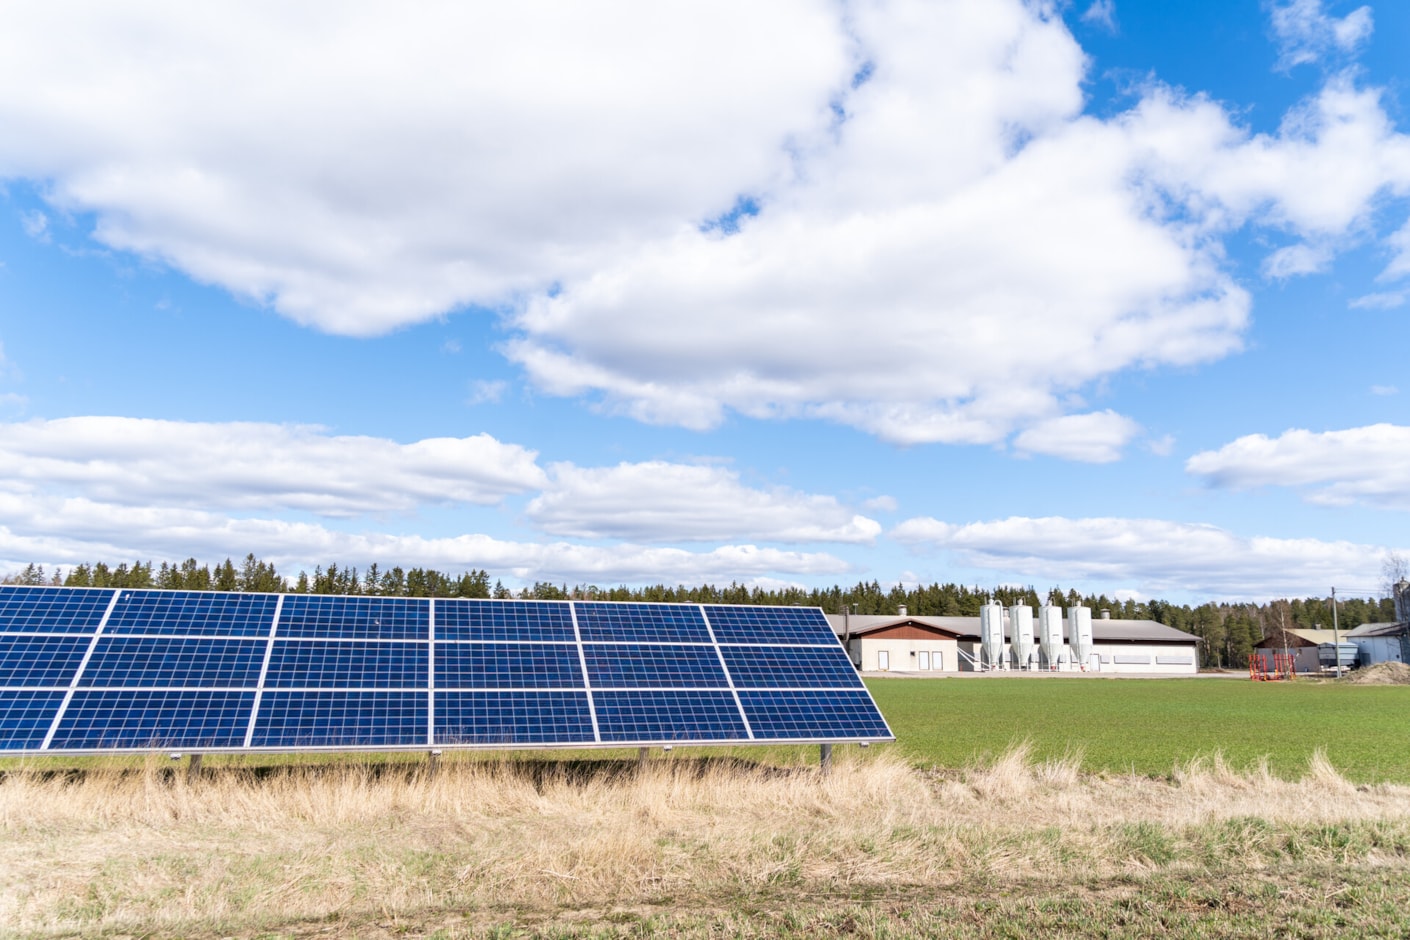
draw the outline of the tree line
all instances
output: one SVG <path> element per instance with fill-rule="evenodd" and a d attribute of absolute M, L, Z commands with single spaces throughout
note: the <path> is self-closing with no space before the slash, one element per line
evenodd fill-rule
<path fill-rule="evenodd" d="M 213 567 L 191 558 L 179 563 L 84 563 L 48 574 L 41 565 L 31 564 L 17 574 L 0 579 L 0 583 L 97 587 L 390 596 L 740 604 L 819 607 L 828 613 L 895 614 L 900 606 L 919 616 L 978 616 L 981 606 L 992 598 L 1003 604 L 1086 606 L 1096 611 L 1109 610 L 1113 618 L 1155 621 L 1200 637 L 1200 666 L 1208 668 L 1244 668 L 1256 643 L 1285 629 L 1331 627 L 1332 613 L 1328 598 L 1283 599 L 1262 603 L 1207 603 L 1192 607 L 1159 600 L 1122 600 L 1053 587 L 1041 595 L 1034 587 L 974 587 L 950 583 L 883 588 L 878 581 L 819 588 L 766 588 L 731 583 L 727 585 L 616 587 L 556 584 L 542 580 L 515 592 L 480 568 L 454 575 L 428 568 L 382 568 L 374 562 L 364 570 L 332 563 L 289 579 L 251 553 L 239 565 L 229 558 Z M 1337 601 L 1337 622 L 1345 631 L 1364 623 L 1395 620 L 1393 600 L 1350 597 Z"/>

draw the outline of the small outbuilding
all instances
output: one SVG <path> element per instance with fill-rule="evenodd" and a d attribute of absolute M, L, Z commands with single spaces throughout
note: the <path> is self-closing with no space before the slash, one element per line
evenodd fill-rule
<path fill-rule="evenodd" d="M 1410 623 L 1392 622 L 1365 623 L 1342 635 L 1345 641 L 1355 644 L 1357 651 L 1357 666 L 1362 667 L 1387 662 L 1410 663 Z"/>

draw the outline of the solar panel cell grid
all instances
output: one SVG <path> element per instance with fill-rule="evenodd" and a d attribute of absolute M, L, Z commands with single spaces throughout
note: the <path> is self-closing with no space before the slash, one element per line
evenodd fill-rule
<path fill-rule="evenodd" d="M 426 688 L 428 679 L 428 644 L 418 642 L 378 642 L 291 640 L 275 640 L 264 685 L 270 688 L 316 687 L 321 688 Z"/>
<path fill-rule="evenodd" d="M 641 644 L 615 644 L 605 645 L 584 643 L 584 653 L 592 688 L 654 687 L 673 686 L 715 688 L 728 688 L 728 682 L 713 646 L 680 646 Z"/>
<path fill-rule="evenodd" d="M 747 732 L 732 694 L 727 691 L 642 691 L 609 691 L 594 693 L 594 699 L 602 741 L 619 741 L 743 740 L 747 738 Z"/>
<path fill-rule="evenodd" d="M 13 687 L 68 686 L 92 640 L 86 636 L 17 636 L 0 636 L 0 688 Z"/>
<path fill-rule="evenodd" d="M 739 695 L 756 737 L 760 739 L 837 738 L 889 738 L 890 733 L 867 693 L 863 691 L 756 691 L 740 690 Z"/>
<path fill-rule="evenodd" d="M 825 617 L 815 608 L 733 607 L 708 605 L 704 608 L 718 643 L 751 643 L 840 645 Z"/>
<path fill-rule="evenodd" d="M 139 636 L 109 636 L 105 634 L 99 640 L 80 680 L 81 688 L 179 686 L 202 688 L 223 687 L 256 687 L 267 641 L 251 639 L 178 638 Z"/>
<path fill-rule="evenodd" d="M 50 748 L 129 748 L 152 749 L 229 748 L 242 746 L 254 697 L 253 691 L 225 692 L 212 691 L 127 689 L 100 691 L 76 691 L 59 724 Z"/>
<path fill-rule="evenodd" d="M 414 745 L 426 742 L 428 705 L 426 692 L 266 691 L 263 696 L 252 742 L 255 747 L 365 747 Z"/>
<path fill-rule="evenodd" d="M 277 599 L 276 595 L 203 592 L 123 591 L 105 629 L 105 633 L 134 633 L 179 635 L 260 637 L 269 635 Z"/>
<path fill-rule="evenodd" d="M 630 604 L 581 602 L 574 604 L 583 641 L 665 642 L 710 643 L 711 637 L 698 607 L 692 605 Z"/>
<path fill-rule="evenodd" d="M 529 640 L 575 642 L 570 605 L 564 602 L 511 602 L 464 599 L 437 599 L 436 604 L 436 640 L 465 640 L 508 641 Z"/>
<path fill-rule="evenodd" d="M 62 691 L 44 691 L 15 690 L 0 692 L 0 751 L 9 750 L 37 749 L 42 744 L 66 693 Z"/>
<path fill-rule="evenodd" d="M 100 623 L 114 592 L 109 590 L 84 590 L 67 588 L 18 586 L 0 586 L 0 632 L 94 633 Z"/>
<path fill-rule="evenodd" d="M 280 749 L 426 747 L 429 731 L 444 745 L 637 744 L 751 740 L 816 740 L 887 739 L 891 734 L 818 610 L 708 606 L 709 624 L 697 605 L 435 600 L 435 638 L 431 641 L 431 603 L 428 599 L 149 591 L 115 591 L 0 586 L 0 750 L 40 751 L 52 727 L 50 750 L 243 749 L 257 700 L 250 746 Z M 110 604 L 112 611 L 102 634 L 93 639 Z M 276 608 L 280 610 L 278 630 L 269 636 Z"/>
<path fill-rule="evenodd" d="M 429 639 L 429 601 L 421 598 L 349 597 L 319 595 L 287 595 L 283 604 L 277 635 L 291 637 L 366 639 Z"/>
<path fill-rule="evenodd" d="M 576 644 L 437 643 L 435 679 L 437 688 L 537 688 L 544 689 L 584 687 L 582 668 Z"/>
<path fill-rule="evenodd" d="M 722 652 L 736 688 L 809 687 L 863 688 L 860 677 L 840 649 L 825 649 L 809 647 L 737 647 L 723 646 Z"/>
<path fill-rule="evenodd" d="M 577 691 L 553 691 L 543 692 L 512 691 L 508 692 L 436 692 L 436 718 L 435 737 L 438 744 L 453 745 L 457 744 L 506 745 L 591 743 L 594 737 L 586 692 Z"/>

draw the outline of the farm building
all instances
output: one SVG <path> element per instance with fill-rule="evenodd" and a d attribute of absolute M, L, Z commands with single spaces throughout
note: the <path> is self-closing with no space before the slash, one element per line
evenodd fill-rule
<path fill-rule="evenodd" d="M 1070 608 L 1066 618 L 1058 607 L 1039 610 L 1039 633 L 1035 636 L 1032 607 L 1004 608 L 991 604 L 992 614 L 981 617 L 911 615 L 903 608 L 894 615 L 827 615 L 830 623 L 848 650 L 853 662 L 863 671 L 919 673 L 1006 670 L 1038 670 L 1189 675 L 1197 673 L 1197 637 L 1149 620 L 1093 619 L 1085 608 Z M 991 627 L 987 652 L 983 624 L 991 615 L 1003 628 Z M 1016 610 L 1019 624 L 1017 650 L 1012 623 Z"/>
<path fill-rule="evenodd" d="M 1388 623 L 1365 623 L 1342 635 L 1344 640 L 1357 646 L 1357 667 L 1366 666 L 1384 662 L 1410 662 L 1410 623 L 1396 622 Z"/>
<path fill-rule="evenodd" d="M 1269 671 L 1273 671 L 1273 659 L 1274 654 L 1286 653 L 1292 657 L 1294 670 L 1301 675 L 1319 672 L 1321 668 L 1321 652 L 1324 645 L 1328 650 L 1328 665 L 1332 664 L 1330 649 L 1336 638 L 1335 630 L 1291 628 L 1279 631 L 1255 644 L 1255 655 L 1265 660 Z M 1340 636 L 1343 643 L 1348 643 L 1348 632 L 1342 631 Z"/>

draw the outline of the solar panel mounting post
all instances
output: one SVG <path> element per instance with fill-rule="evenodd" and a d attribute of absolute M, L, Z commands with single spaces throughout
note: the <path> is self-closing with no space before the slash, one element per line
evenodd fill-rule
<path fill-rule="evenodd" d="M 830 743 L 820 744 L 820 770 L 823 776 L 829 775 L 832 765 L 832 761 L 833 745 Z"/>
<path fill-rule="evenodd" d="M 186 780 L 188 784 L 192 783 L 200 776 L 203 755 L 200 753 L 193 753 L 190 756 L 186 774 Z"/>

